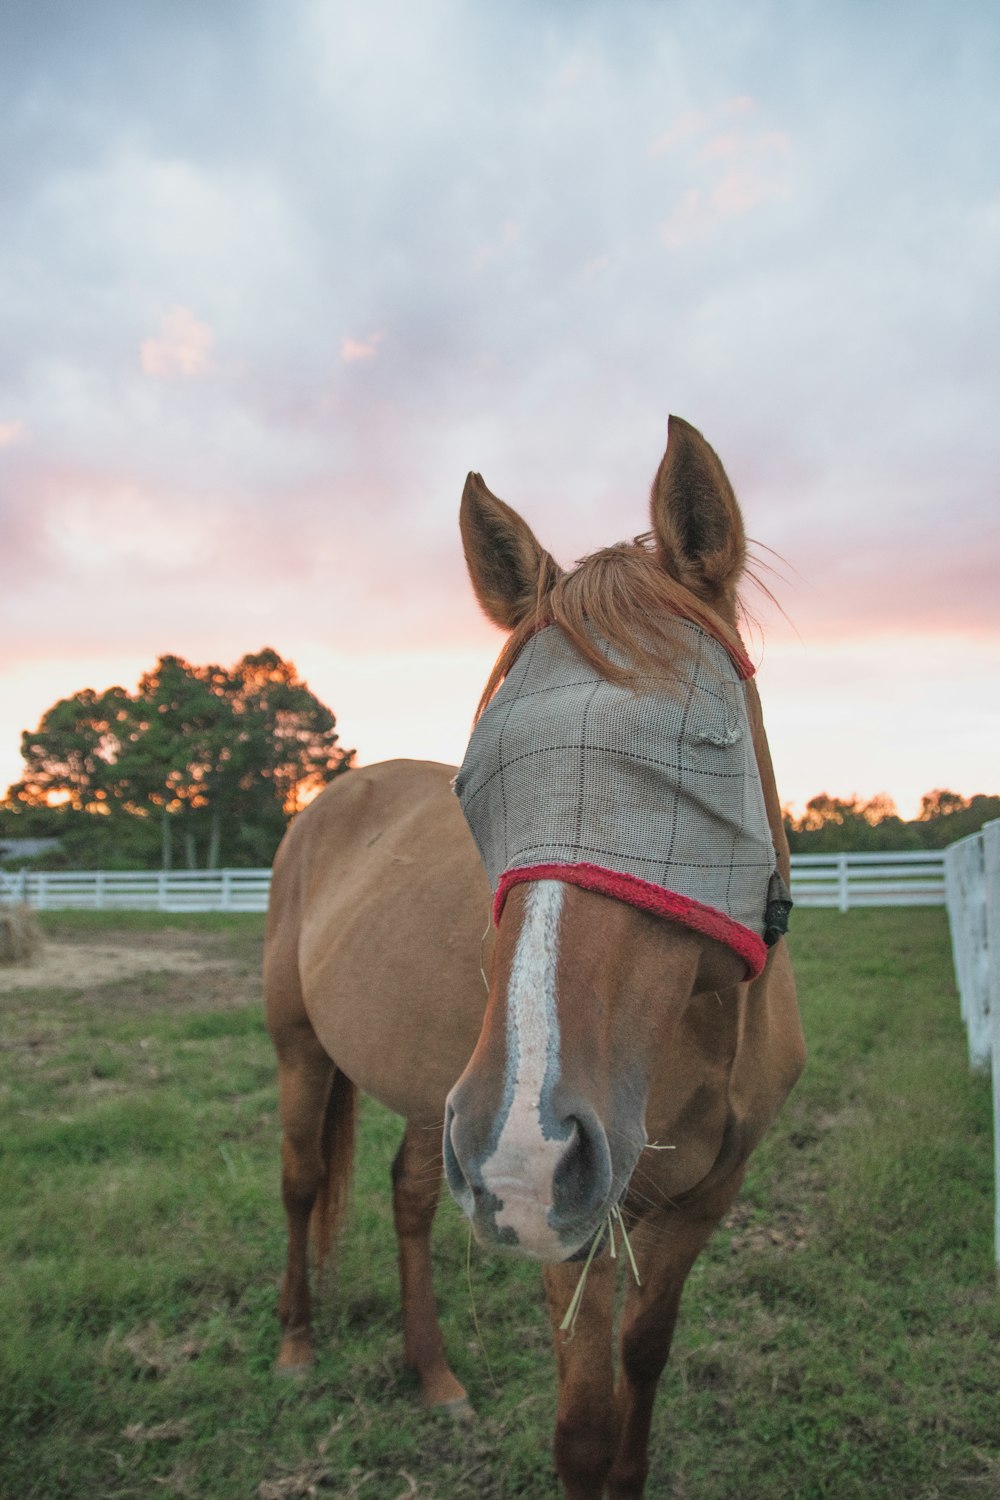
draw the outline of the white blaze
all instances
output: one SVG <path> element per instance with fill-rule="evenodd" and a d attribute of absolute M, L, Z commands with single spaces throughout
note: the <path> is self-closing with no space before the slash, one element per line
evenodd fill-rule
<path fill-rule="evenodd" d="M 520 1249 L 534 1258 L 562 1260 L 574 1247 L 565 1245 L 549 1224 L 555 1170 L 566 1149 L 567 1141 L 545 1138 L 541 1117 L 542 1094 L 551 1059 L 557 1058 L 560 1042 L 556 995 L 559 926 L 565 889 L 562 881 L 546 880 L 529 884 L 524 918 L 511 969 L 507 997 L 507 1057 L 503 1097 L 511 1103 L 494 1151 L 482 1166 L 483 1186 L 504 1204 L 495 1217 L 497 1229 L 510 1228 L 516 1232 Z"/>

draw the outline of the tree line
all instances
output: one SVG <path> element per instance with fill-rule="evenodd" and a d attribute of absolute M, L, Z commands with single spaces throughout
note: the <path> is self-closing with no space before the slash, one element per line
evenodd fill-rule
<path fill-rule="evenodd" d="M 902 821 L 892 800 L 883 794 L 869 800 L 835 798 L 824 792 L 809 801 L 803 814 L 796 819 L 787 809 L 783 818 L 792 853 L 872 852 L 938 849 L 978 831 L 988 820 L 1000 818 L 1000 795 L 977 794 L 968 799 L 950 790 L 938 789 L 923 795 L 917 819 Z"/>
<path fill-rule="evenodd" d="M 194 665 L 175 655 L 162 656 L 131 693 L 117 686 L 102 692 L 87 688 L 54 704 L 22 739 L 23 774 L 0 803 L 0 838 L 53 838 L 59 843 L 30 862 L 41 867 L 113 868 L 268 866 L 290 818 L 327 783 L 350 768 L 356 752 L 340 748 L 334 713 L 313 694 L 291 663 L 267 648 L 244 656 L 232 667 Z M 924 795 L 917 819 L 902 821 L 889 797 L 839 799 L 824 793 L 812 798 L 799 818 L 785 810 L 785 824 L 792 852 L 815 853 L 938 849 L 977 830 L 989 819 L 1000 818 L 1000 795 L 965 796 L 940 788 Z"/>
<path fill-rule="evenodd" d="M 341 749 L 334 715 L 273 649 L 243 656 L 233 667 L 194 665 L 175 655 L 162 656 L 131 693 L 117 686 L 102 692 L 87 688 L 54 704 L 22 739 L 23 774 L 0 803 L 0 838 L 56 838 L 60 843 L 31 862 L 49 867 L 116 868 L 254 866 L 269 864 L 290 817 L 328 782 L 350 768 L 355 752 Z"/>

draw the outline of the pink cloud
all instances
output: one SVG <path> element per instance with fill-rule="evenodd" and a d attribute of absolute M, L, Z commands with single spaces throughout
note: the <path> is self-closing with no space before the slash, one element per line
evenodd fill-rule
<path fill-rule="evenodd" d="M 682 196 L 669 217 L 660 227 L 661 240 L 667 249 L 678 250 L 706 236 L 710 229 L 714 217 L 700 189 L 690 189 Z"/>
<path fill-rule="evenodd" d="M 784 131 L 752 129 L 747 122 L 759 110 L 756 101 L 749 95 L 737 95 L 710 111 L 692 110 L 681 115 L 669 129 L 646 149 L 651 158 L 684 146 L 683 155 L 701 181 L 685 190 L 660 228 L 660 239 L 667 249 L 680 250 L 708 239 L 731 217 L 748 213 L 762 204 L 789 196 L 792 190 L 788 164 L 794 153 L 790 138 Z"/>
<path fill-rule="evenodd" d="M 767 202 L 787 197 L 790 191 L 785 184 L 751 170 L 731 172 L 716 186 L 711 195 L 711 201 L 721 219 L 742 215 Z"/>
<path fill-rule="evenodd" d="M 766 203 L 788 197 L 790 190 L 786 184 L 750 169 L 730 171 L 711 190 L 691 189 L 686 192 L 660 227 L 661 241 L 667 249 L 678 251 L 708 240 L 728 220 L 748 213 Z"/>
<path fill-rule="evenodd" d="M 787 157 L 793 153 L 790 139 L 785 132 L 775 131 L 749 136 L 736 131 L 728 131 L 715 137 L 702 146 L 699 154 L 706 159 L 754 156 L 759 157 L 775 154 Z"/>
<path fill-rule="evenodd" d="M 647 148 L 647 156 L 654 157 L 667 153 L 676 146 L 702 133 L 711 124 L 711 116 L 700 109 L 683 113 L 666 132 L 652 141 Z"/>
<path fill-rule="evenodd" d="M 23 421 L 13 421 L 6 423 L 0 423 L 0 449 L 11 446 L 23 438 L 27 429 Z"/>
<path fill-rule="evenodd" d="M 782 133 L 749 138 L 731 134 L 717 137 L 699 152 L 700 158 L 727 170 L 711 184 L 688 189 L 677 202 L 666 220 L 660 225 L 660 239 L 667 249 L 680 250 L 709 239 L 729 219 L 746 214 L 765 204 L 788 198 L 793 192 L 792 181 L 784 161 L 792 154 L 791 144 Z"/>
<path fill-rule="evenodd" d="M 573 89 L 585 74 L 585 67 L 582 59 L 577 57 L 570 59 L 559 68 L 553 79 L 554 87 L 559 91 Z"/>
<path fill-rule="evenodd" d="M 210 327 L 196 319 L 189 309 L 178 305 L 163 316 L 159 336 L 144 340 L 139 348 L 142 368 L 147 375 L 169 378 L 180 376 L 189 377 L 200 375 L 208 368 L 211 351 L 214 344 L 214 335 Z"/>
<path fill-rule="evenodd" d="M 341 344 L 341 358 L 346 363 L 356 362 L 374 359 L 377 353 L 378 347 L 385 337 L 384 332 L 379 331 L 370 335 L 367 340 L 361 341 L 345 336 Z"/>
<path fill-rule="evenodd" d="M 751 96 L 744 94 L 732 98 L 719 107 L 709 111 L 698 109 L 683 112 L 666 131 L 648 144 L 646 154 L 651 157 L 662 155 L 710 130 L 719 119 L 744 118 L 756 112 L 758 103 Z"/>
<path fill-rule="evenodd" d="M 583 273 L 585 277 L 590 278 L 601 275 L 608 269 L 611 263 L 611 257 L 605 254 L 595 258 L 586 264 Z"/>
<path fill-rule="evenodd" d="M 723 107 L 723 112 L 731 115 L 744 116 L 757 112 L 757 102 L 750 94 L 740 94 L 727 101 Z"/>

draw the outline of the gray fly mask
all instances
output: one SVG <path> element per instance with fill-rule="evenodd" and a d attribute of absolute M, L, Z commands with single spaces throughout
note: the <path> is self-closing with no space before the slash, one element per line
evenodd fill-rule
<path fill-rule="evenodd" d="M 474 730 L 455 788 L 493 886 L 497 921 L 509 887 L 518 881 L 557 878 L 602 892 L 687 925 L 729 945 L 745 959 L 749 978 L 761 971 L 769 944 L 785 929 L 790 899 L 779 877 L 749 725 L 743 681 L 726 648 L 698 626 L 678 619 L 678 680 L 644 680 L 639 693 L 609 682 L 578 654 L 558 626 L 545 627 L 530 638 Z M 625 659 L 601 641 L 600 648 L 616 663 Z"/>

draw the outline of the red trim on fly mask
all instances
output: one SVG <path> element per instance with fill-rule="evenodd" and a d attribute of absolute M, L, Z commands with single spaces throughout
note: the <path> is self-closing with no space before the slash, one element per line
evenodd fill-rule
<path fill-rule="evenodd" d="M 747 981 L 756 978 L 763 970 L 768 951 L 761 937 L 716 909 L 629 874 L 586 863 L 572 864 L 550 863 L 506 870 L 500 878 L 493 906 L 494 923 L 498 925 L 507 895 L 514 885 L 529 881 L 558 879 L 619 900 L 645 911 L 680 923 L 731 948 L 743 959 L 747 966 Z"/>

